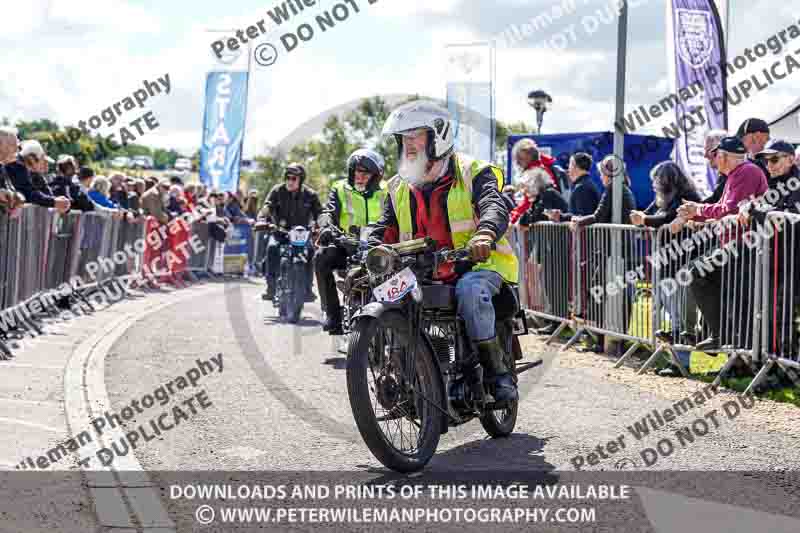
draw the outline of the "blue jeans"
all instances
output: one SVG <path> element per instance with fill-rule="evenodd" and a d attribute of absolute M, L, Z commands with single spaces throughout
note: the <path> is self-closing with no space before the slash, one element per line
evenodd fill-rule
<path fill-rule="evenodd" d="M 474 342 L 478 342 L 494 338 L 496 334 L 495 329 L 495 312 L 492 301 L 493 296 L 498 294 L 502 286 L 503 280 L 501 276 L 495 272 L 486 270 L 471 271 L 463 275 L 456 284 L 457 310 L 459 315 L 465 322 L 468 337 Z"/>

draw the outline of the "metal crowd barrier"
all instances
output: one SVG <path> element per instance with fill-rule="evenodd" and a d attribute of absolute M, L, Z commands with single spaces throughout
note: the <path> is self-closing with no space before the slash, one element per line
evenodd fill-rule
<path fill-rule="evenodd" d="M 540 222 L 527 227 L 520 228 L 514 240 L 519 254 L 521 297 L 530 315 L 544 320 L 558 323 L 558 327 L 551 335 L 547 343 L 558 337 L 565 327 L 570 324 L 575 302 L 575 262 L 574 258 L 576 241 L 568 225 L 564 223 Z"/>
<path fill-rule="evenodd" d="M 198 242 L 202 243 L 202 250 L 195 251 L 194 246 L 189 246 L 188 250 L 190 254 L 188 262 L 188 271 L 197 274 L 206 275 L 208 272 L 208 264 L 210 251 L 210 243 L 211 239 L 209 230 L 208 223 L 194 221 L 191 226 L 191 234 L 196 236 L 193 242 Z"/>
<path fill-rule="evenodd" d="M 687 377 L 688 373 L 678 361 L 676 350 L 692 352 L 697 342 L 710 336 L 710 329 L 701 318 L 696 301 L 689 287 L 695 276 L 706 273 L 707 269 L 697 268 L 696 264 L 719 247 L 720 238 L 711 230 L 711 226 L 696 229 L 685 227 L 674 235 L 667 224 L 656 231 L 653 253 L 650 260 L 654 276 L 653 305 L 653 325 L 654 333 L 659 330 L 668 334 L 672 340 L 655 339 L 658 345 L 656 350 L 640 369 L 639 373 L 643 372 L 662 355 L 668 355 L 677 368 Z"/>
<path fill-rule="evenodd" d="M 634 342 L 617 363 L 618 366 L 643 345 L 654 345 L 650 310 L 653 286 L 652 271 L 648 257 L 652 254 L 654 233 L 652 229 L 626 225 L 604 224 L 594 224 L 580 229 L 576 233 L 577 246 L 576 315 L 577 332 L 564 348 L 570 347 L 586 331 Z"/>
<path fill-rule="evenodd" d="M 652 259 L 657 271 L 653 321 L 662 330 L 670 333 L 671 339 L 659 341 L 658 348 L 638 372 L 644 372 L 660 355 L 667 354 L 684 375 L 689 375 L 677 361 L 676 350 L 688 352 L 697 351 L 697 343 L 716 333 L 720 346 L 711 353 L 728 353 L 728 360 L 714 381 L 716 386 L 737 361 L 756 362 L 760 356 L 758 333 L 762 317 L 760 297 L 762 244 L 754 227 L 741 225 L 735 216 L 716 221 L 712 221 L 695 229 L 686 228 L 674 236 L 666 226 L 658 231 L 656 253 Z M 698 308 L 696 292 L 698 286 L 704 286 L 717 303 L 718 311 L 715 317 L 702 315 Z M 702 318 L 702 325 L 698 325 L 698 318 Z"/>
<path fill-rule="evenodd" d="M 800 269 L 796 264 L 800 254 L 796 251 L 800 242 L 800 215 L 782 212 L 768 214 L 763 230 L 761 239 L 763 255 L 761 306 L 764 311 L 760 334 L 762 348 L 761 353 L 763 365 L 750 386 L 750 389 L 765 378 L 767 373 L 776 365 L 789 374 L 795 370 L 800 370 L 800 335 L 797 330 L 800 324 L 796 307 L 800 301 L 800 277 Z"/>
<path fill-rule="evenodd" d="M 783 369 L 800 370 L 800 317 L 796 314 L 800 301 L 800 267 L 796 267 L 795 251 L 800 243 L 800 215 L 779 212 L 770 214 L 765 223 L 740 224 L 734 216 L 672 234 L 668 225 L 656 230 L 631 226 L 596 224 L 571 232 L 565 224 L 539 223 L 516 233 L 515 245 L 520 258 L 522 300 L 530 315 L 560 323 L 558 332 L 571 322 L 577 331 L 564 348 L 573 345 L 585 331 L 634 342 L 615 365 L 619 366 L 642 345 L 654 347 L 653 354 L 638 371 L 642 373 L 664 354 L 680 369 L 676 350 L 691 352 L 717 328 L 719 346 L 712 353 L 727 353 L 728 359 L 714 382 L 716 386 L 737 361 L 764 363 L 747 393 L 776 365 Z M 712 296 L 718 305 L 702 307 L 719 312 L 717 317 L 702 316 L 694 294 Z"/>
<path fill-rule="evenodd" d="M 11 329 L 27 330 L 30 334 L 43 332 L 36 322 L 41 314 L 58 312 L 55 289 L 59 289 L 58 297 L 74 297 L 91 307 L 85 295 L 102 289 L 108 296 L 110 286 L 119 285 L 119 295 L 124 295 L 126 285 L 120 282 L 124 278 L 140 278 L 148 274 L 144 262 L 146 227 L 141 221 L 132 223 L 103 213 L 68 213 L 63 215 L 51 209 L 27 205 L 12 217 L 5 213 L 0 213 L 0 311 L 8 321 L 0 329 L 0 345 Z M 212 247 L 194 252 L 191 246 L 187 246 L 188 261 L 197 272 L 208 270 Z M 195 222 L 190 229 L 201 242 L 210 243 L 207 223 Z M 36 299 L 41 309 L 32 314 L 30 304 Z M 59 291 L 65 287 L 71 287 L 66 296 Z M 2 344 L 3 354 L 8 352 Z M 176 272 L 184 272 L 180 267 Z"/>

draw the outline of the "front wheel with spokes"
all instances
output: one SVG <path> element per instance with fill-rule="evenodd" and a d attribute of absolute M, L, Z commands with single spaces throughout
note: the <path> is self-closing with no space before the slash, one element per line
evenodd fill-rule
<path fill-rule="evenodd" d="M 347 382 L 350 404 L 359 432 L 372 453 L 385 466 L 398 472 L 411 472 L 421 470 L 435 453 L 441 434 L 442 414 L 439 410 L 443 405 L 443 388 L 430 350 L 424 342 L 418 342 L 413 373 L 402 369 L 410 342 L 403 316 L 389 312 L 377 319 L 370 317 L 360 319 L 354 325 L 348 345 Z"/>

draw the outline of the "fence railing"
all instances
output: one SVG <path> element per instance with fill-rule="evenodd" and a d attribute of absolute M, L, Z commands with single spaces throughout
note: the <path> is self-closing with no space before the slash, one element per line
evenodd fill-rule
<path fill-rule="evenodd" d="M 537 223 L 515 233 L 520 261 L 523 301 L 530 314 L 559 323 L 558 333 L 570 324 L 576 333 L 565 346 L 566 350 L 586 331 L 632 342 L 631 346 L 617 362 L 619 366 L 641 346 L 652 347 L 653 353 L 638 371 L 643 372 L 661 357 L 666 355 L 683 371 L 676 352 L 695 352 L 700 341 L 715 336 L 719 342 L 713 353 L 727 353 L 729 357 L 715 383 L 739 360 L 766 363 L 751 385 L 752 389 L 772 366 L 800 368 L 800 328 L 795 308 L 800 302 L 800 272 L 794 258 L 800 242 L 799 215 L 773 212 L 763 224 L 752 221 L 744 226 L 735 216 L 672 233 L 668 225 L 657 230 L 631 226 L 598 224 L 572 230 L 565 224 Z M 697 295 L 704 299 L 698 306 Z M 706 309 L 705 318 L 699 307 Z"/>
<path fill-rule="evenodd" d="M 800 370 L 800 291 L 800 269 L 797 264 L 800 254 L 797 247 L 800 243 L 800 215 L 782 212 L 775 212 L 768 215 L 760 235 L 760 241 L 762 245 L 761 294 L 760 306 L 763 310 L 760 330 L 761 354 L 764 363 L 755 381 L 760 381 L 773 366 L 778 365 L 786 371 L 790 369 Z"/>
<path fill-rule="evenodd" d="M 567 224 L 546 222 L 534 224 L 528 228 L 522 227 L 515 231 L 512 240 L 519 255 L 521 298 L 529 313 L 541 319 L 558 323 L 558 327 L 547 342 L 558 336 L 569 323 L 573 314 L 576 276 L 574 256 L 576 247 L 576 241 Z"/>
<path fill-rule="evenodd" d="M 41 333 L 36 314 L 30 312 L 31 307 L 45 314 L 57 312 L 52 295 L 75 298 L 86 308 L 93 309 L 86 296 L 94 291 L 105 290 L 111 284 L 119 285 L 119 290 L 125 294 L 128 281 L 138 277 L 144 284 L 159 281 L 176 282 L 209 272 L 216 242 L 210 238 L 207 223 L 195 220 L 190 224 L 175 219 L 167 230 L 150 217 L 143 221 L 130 222 L 124 218 L 95 212 L 58 214 L 55 210 L 28 205 L 12 216 L 0 212 L 0 319 L 0 344 L 6 340 L 11 329 L 27 330 L 30 334 Z M 8 353 L 7 347 L 2 344 L 3 353 Z M 35 299 L 37 306 L 30 305 Z"/>

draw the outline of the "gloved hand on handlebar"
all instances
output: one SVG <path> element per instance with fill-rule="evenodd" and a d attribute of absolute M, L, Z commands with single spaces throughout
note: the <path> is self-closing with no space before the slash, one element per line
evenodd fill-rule
<path fill-rule="evenodd" d="M 467 244 L 467 248 L 470 252 L 471 259 L 476 262 L 482 262 L 488 259 L 496 238 L 496 237 L 493 231 L 484 229 L 485 230 L 480 230 L 474 234 Z"/>

